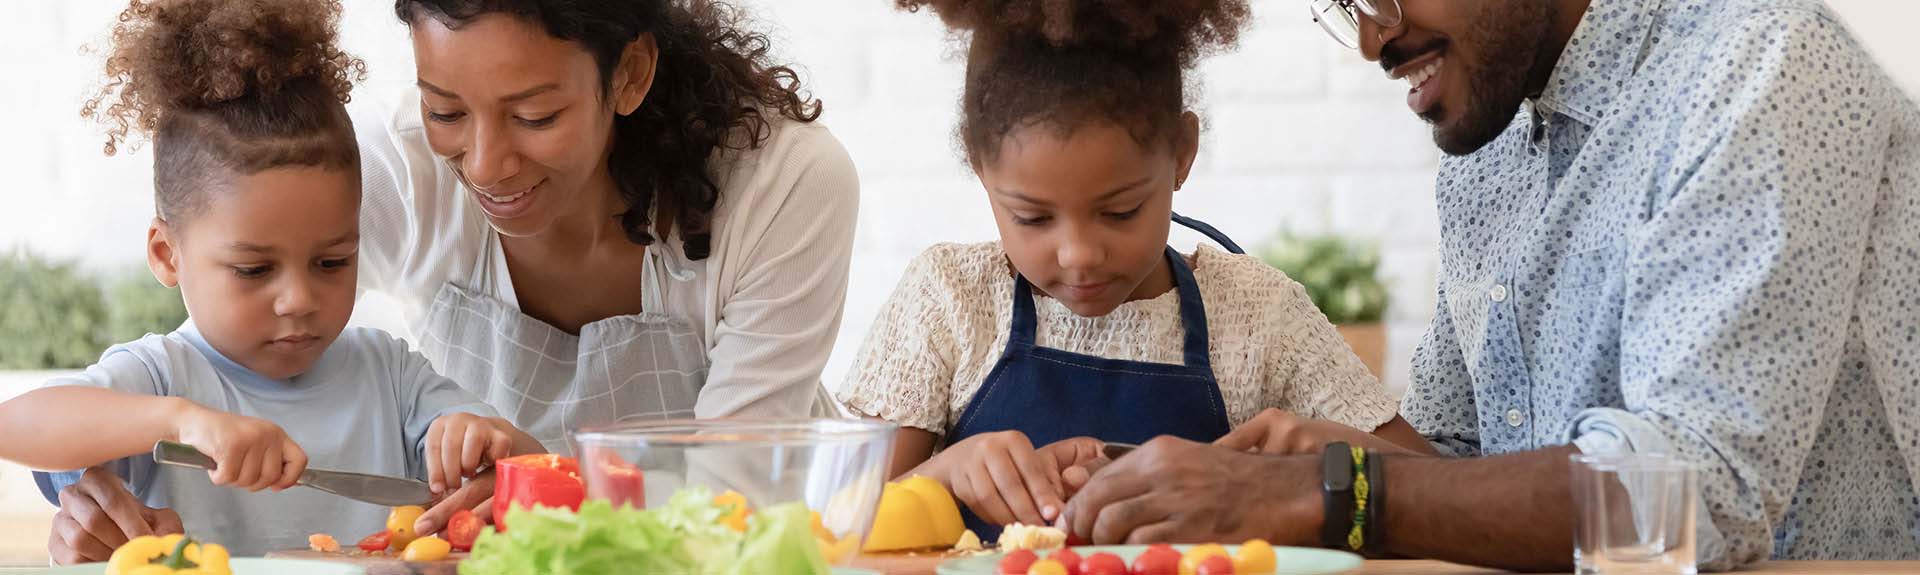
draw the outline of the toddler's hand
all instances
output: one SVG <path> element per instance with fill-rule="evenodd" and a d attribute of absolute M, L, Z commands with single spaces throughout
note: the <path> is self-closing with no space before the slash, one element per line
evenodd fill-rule
<path fill-rule="evenodd" d="M 438 418 L 430 425 L 425 441 L 425 459 L 428 469 L 429 480 L 433 493 L 441 494 L 460 487 L 463 478 L 474 476 L 483 464 L 511 456 L 514 445 L 513 426 L 504 419 L 484 417 L 466 413 L 451 413 Z"/>
<path fill-rule="evenodd" d="M 183 416 L 175 434 L 180 442 L 192 446 L 216 461 L 216 468 L 208 471 L 213 484 L 257 491 L 270 488 L 279 491 L 294 486 L 304 471 L 308 462 L 307 454 L 278 425 L 263 419 L 237 415 L 197 406 Z"/>

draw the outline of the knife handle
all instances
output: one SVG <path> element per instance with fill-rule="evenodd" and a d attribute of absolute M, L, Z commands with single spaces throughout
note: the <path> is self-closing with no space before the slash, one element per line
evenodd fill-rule
<path fill-rule="evenodd" d="M 156 443 L 153 449 L 152 456 L 157 463 L 198 468 L 208 470 L 213 470 L 217 468 L 217 462 L 194 447 L 183 443 L 162 440 Z"/>

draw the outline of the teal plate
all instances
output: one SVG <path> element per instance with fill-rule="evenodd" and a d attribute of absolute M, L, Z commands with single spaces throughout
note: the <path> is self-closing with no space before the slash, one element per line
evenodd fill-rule
<path fill-rule="evenodd" d="M 1276 575 L 1330 575 L 1350 572 L 1359 569 L 1363 562 L 1362 558 L 1350 553 L 1323 549 L 1288 547 L 1274 547 L 1277 567 Z M 999 554 L 950 560 L 938 566 L 937 575 L 998 575 L 998 564 L 1001 558 Z M 1148 548 L 1143 545 L 1121 546 L 1077 546 L 1072 549 L 1083 558 L 1098 553 L 1111 553 L 1119 556 L 1130 565 L 1135 558 Z M 1192 545 L 1174 545 L 1175 549 L 1185 552 Z M 1229 553 L 1237 552 L 1238 546 L 1225 546 Z"/>
<path fill-rule="evenodd" d="M 365 575 L 364 569 L 341 563 L 284 559 L 235 558 L 230 560 L 231 571 L 237 575 Z M 47 575 L 103 575 L 107 565 L 103 563 L 88 564 L 54 568 L 40 572 Z"/>

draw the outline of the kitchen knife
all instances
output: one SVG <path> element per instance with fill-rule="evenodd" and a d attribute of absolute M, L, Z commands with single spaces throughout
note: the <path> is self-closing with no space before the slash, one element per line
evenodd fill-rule
<path fill-rule="evenodd" d="M 430 488 L 426 482 L 403 478 L 309 468 L 303 472 L 297 484 L 347 498 L 388 507 L 411 505 L 425 505 L 434 499 Z M 210 470 L 218 466 L 213 459 L 187 444 L 161 440 L 155 444 L 152 456 L 156 463 Z"/>

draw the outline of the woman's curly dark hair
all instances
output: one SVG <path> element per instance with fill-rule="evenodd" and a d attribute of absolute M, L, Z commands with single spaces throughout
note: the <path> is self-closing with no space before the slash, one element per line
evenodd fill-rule
<path fill-rule="evenodd" d="M 140 134 L 154 139 L 156 208 L 162 219 L 176 224 L 205 206 L 214 180 L 229 174 L 245 175 L 280 166 L 314 166 L 358 170 L 358 149 L 345 105 L 354 82 L 365 77 L 365 64 L 337 46 L 337 25 L 341 11 L 339 0 L 280 0 L 240 2 L 225 0 L 135 0 L 118 16 L 105 64 L 105 81 L 98 94 L 87 100 L 81 114 L 106 125 L 105 154 L 112 155 Z"/>
<path fill-rule="evenodd" d="M 929 7 L 953 30 L 972 35 L 959 134 L 970 161 L 993 161 L 1003 139 L 1015 129 L 1040 125 L 1064 133 L 1094 121 L 1110 121 L 1127 128 L 1136 140 L 1144 144 L 1176 131 L 1190 94 L 1184 75 L 1202 55 L 1235 45 L 1251 14 L 1246 0 L 895 0 L 896 7 L 913 12 Z"/>
<path fill-rule="evenodd" d="M 644 34 L 652 34 L 660 52 L 658 68 L 649 96 L 634 113 L 617 118 L 608 162 L 612 176 L 628 209 L 620 218 L 630 241 L 645 246 L 678 230 L 688 259 L 706 259 L 711 249 L 711 216 L 721 196 L 710 165 L 720 151 L 757 148 L 772 136 L 771 120 L 781 116 L 799 122 L 817 121 L 822 109 L 820 102 L 803 95 L 799 75 L 793 68 L 773 62 L 770 38 L 748 28 L 744 13 L 730 4 L 709 0 L 396 0 L 396 12 L 408 25 L 425 16 L 453 27 L 485 14 L 506 13 L 543 27 L 550 36 L 580 44 L 594 56 L 607 89 L 625 49 Z"/>

